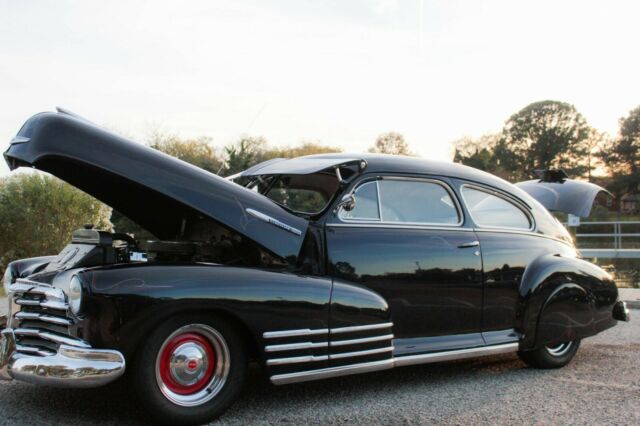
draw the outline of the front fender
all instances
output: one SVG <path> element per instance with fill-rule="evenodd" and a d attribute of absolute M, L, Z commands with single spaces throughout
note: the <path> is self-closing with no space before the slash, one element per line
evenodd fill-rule
<path fill-rule="evenodd" d="M 581 259 L 556 255 L 543 255 L 532 262 L 524 273 L 520 290 L 519 327 L 523 334 L 521 349 L 531 349 L 560 342 L 588 337 L 616 324 L 612 314 L 614 305 L 618 297 L 618 290 L 611 276 L 599 267 Z"/>
<path fill-rule="evenodd" d="M 303 276 L 287 273 L 247 268 L 197 264 L 193 265 L 161 265 L 147 264 L 110 267 L 86 270 L 79 275 L 90 293 L 83 299 L 83 313 L 85 324 L 79 332 L 96 347 L 119 349 L 126 355 L 131 355 L 152 329 L 166 318 L 187 313 L 215 311 L 241 323 L 259 349 L 263 332 L 287 329 L 320 329 L 328 327 L 329 305 L 332 281 L 328 278 Z"/>

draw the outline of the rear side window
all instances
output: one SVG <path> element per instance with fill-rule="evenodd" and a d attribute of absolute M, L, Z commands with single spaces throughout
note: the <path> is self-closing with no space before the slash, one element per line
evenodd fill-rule
<path fill-rule="evenodd" d="M 457 224 L 461 221 L 458 210 L 450 194 L 443 185 L 431 181 L 390 179 L 385 179 L 366 183 L 357 188 L 354 194 L 356 201 L 355 207 L 351 212 L 342 211 L 341 218 L 351 220 L 363 220 L 394 223 L 434 224 Z"/>
<path fill-rule="evenodd" d="M 464 185 L 461 190 L 462 196 L 467 207 L 471 215 L 478 226 L 485 227 L 509 228 L 527 230 L 531 228 L 531 223 L 527 215 L 517 206 L 503 198 L 478 189 L 472 188 Z"/>

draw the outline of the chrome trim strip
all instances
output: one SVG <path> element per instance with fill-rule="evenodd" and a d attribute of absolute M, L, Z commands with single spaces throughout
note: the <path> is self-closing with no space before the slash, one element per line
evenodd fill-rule
<path fill-rule="evenodd" d="M 329 359 L 329 357 L 325 355 L 320 356 L 308 355 L 309 356 L 304 356 L 284 358 L 271 359 L 267 360 L 266 365 L 269 366 L 285 365 L 289 364 L 293 364 L 311 362 L 325 361 Z"/>
<path fill-rule="evenodd" d="M 473 348 L 423 354 L 404 356 L 394 358 L 395 366 L 399 367 L 412 365 L 455 360 L 482 356 L 486 356 L 514 352 L 518 351 L 519 343 L 508 343 L 499 345 L 479 347 Z"/>
<path fill-rule="evenodd" d="M 349 352 L 345 353 L 331 354 L 329 355 L 329 359 L 333 360 L 334 359 L 339 359 L 364 356 L 382 353 L 388 352 L 392 352 L 394 349 L 393 345 L 388 347 L 368 350 Z"/>
<path fill-rule="evenodd" d="M 269 378 L 274 385 L 280 385 L 315 380 L 333 378 L 348 375 L 384 370 L 393 368 L 393 358 L 384 360 L 337 367 L 333 367 L 315 370 L 276 375 Z"/>
<path fill-rule="evenodd" d="M 380 228 L 403 229 L 430 230 L 453 230 L 465 232 L 473 232 L 473 229 L 469 228 L 448 226 L 418 225 L 398 224 L 382 222 L 360 222 L 348 223 L 328 223 L 324 226 L 331 227 L 365 228 Z"/>
<path fill-rule="evenodd" d="M 287 337 L 304 336 L 317 335 L 328 334 L 330 329 L 298 329 L 292 330 L 272 331 L 263 333 L 263 338 L 266 339 L 278 338 Z"/>
<path fill-rule="evenodd" d="M 323 342 L 306 342 L 285 344 L 273 345 L 269 345 L 265 347 L 265 352 L 289 351 L 290 350 L 300 350 L 317 348 L 328 347 L 329 343 L 325 341 Z"/>
<path fill-rule="evenodd" d="M 388 347 L 359 351 L 350 352 L 317 356 L 313 355 L 294 357 L 271 359 L 267 360 L 266 365 L 269 366 L 273 366 L 312 362 L 325 361 L 330 360 L 364 356 L 388 352 L 392 352 L 394 349 L 393 345 Z"/>
<path fill-rule="evenodd" d="M 368 343 L 381 341 L 390 340 L 394 338 L 394 334 L 389 334 L 387 335 L 377 336 L 357 339 L 345 340 L 331 341 L 329 345 L 333 347 L 336 346 L 344 346 L 348 345 Z"/>
<path fill-rule="evenodd" d="M 24 353 L 35 354 L 41 356 L 50 356 L 55 355 L 55 352 L 35 347 L 28 346 L 16 344 L 16 351 L 19 352 Z"/>
<path fill-rule="evenodd" d="M 27 299 L 15 299 L 15 303 L 19 305 L 26 306 L 39 306 L 59 310 L 68 310 L 68 304 L 59 302 L 51 301 L 42 301 Z"/>
<path fill-rule="evenodd" d="M 38 337 L 55 343 L 67 345 L 75 347 L 84 348 L 92 348 L 89 344 L 81 340 L 73 338 L 61 336 L 53 333 L 36 329 L 26 328 L 18 328 L 13 330 L 14 334 L 16 335 L 32 337 Z"/>
<path fill-rule="evenodd" d="M 72 321 L 70 319 L 59 317 L 43 314 L 35 313 L 31 312 L 19 311 L 13 316 L 16 318 L 22 320 L 36 320 L 40 321 L 64 326 L 68 326 L 72 325 Z"/>
<path fill-rule="evenodd" d="M 330 334 L 335 334 L 353 332 L 389 328 L 393 326 L 393 322 L 386 322 L 388 323 L 369 324 L 371 325 L 355 326 L 335 328 L 330 329 Z"/>
<path fill-rule="evenodd" d="M 286 224 L 272 217 L 260 212 L 250 208 L 246 208 L 245 211 L 251 215 L 263 221 L 268 223 L 299 236 L 302 236 L 302 231 L 296 228 Z"/>

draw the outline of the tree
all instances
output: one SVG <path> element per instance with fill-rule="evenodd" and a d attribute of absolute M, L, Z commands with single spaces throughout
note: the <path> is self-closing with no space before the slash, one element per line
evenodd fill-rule
<path fill-rule="evenodd" d="M 175 135 L 166 134 L 158 132 L 153 132 L 150 137 L 148 143 L 150 147 L 187 162 L 203 169 L 217 174 L 220 173 L 224 165 L 224 161 L 217 153 L 212 143 L 212 139 L 208 137 L 202 137 L 187 139 L 183 139 Z"/>
<path fill-rule="evenodd" d="M 404 138 L 400 133 L 394 132 L 388 132 L 383 134 L 382 134 L 376 139 L 375 144 L 368 151 L 372 153 L 377 153 L 399 155 L 414 155 L 410 150 Z"/>
<path fill-rule="evenodd" d="M 454 142 L 454 156 L 453 161 L 459 163 L 485 171 L 499 175 L 501 171 L 498 166 L 495 155 L 495 148 L 500 138 L 500 134 L 488 134 L 482 136 L 478 139 L 474 139 L 470 137 L 464 137 Z"/>
<path fill-rule="evenodd" d="M 266 139 L 262 137 L 254 137 L 244 136 L 236 143 L 225 147 L 224 149 L 226 156 L 225 175 L 232 175 L 247 169 L 253 165 L 263 161 L 263 154 L 267 145 Z"/>
<path fill-rule="evenodd" d="M 639 191 L 640 179 L 640 106 L 630 111 L 627 117 L 623 117 L 619 121 L 620 128 L 618 137 L 607 142 L 599 154 L 602 159 L 605 166 L 614 178 L 613 184 L 611 189 L 616 192 L 628 192 L 635 193 Z"/>
<path fill-rule="evenodd" d="M 4 269 L 9 262 L 17 259 L 45 255 L 56 254 L 70 241 L 72 232 L 86 224 L 93 224 L 96 228 L 110 230 L 111 226 L 109 219 L 111 212 L 109 207 L 83 192 L 56 178 L 38 173 L 19 173 L 0 179 L 0 254 L 0 268 Z"/>
<path fill-rule="evenodd" d="M 509 118 L 502 132 L 502 137 L 496 146 L 495 153 L 500 162 L 498 166 L 507 172 L 506 178 L 515 181 L 531 178 L 535 169 L 560 168 L 564 170 L 572 177 L 585 175 L 589 168 L 587 161 L 592 130 L 584 118 L 572 105 L 561 102 L 548 100 L 531 104 Z"/>
<path fill-rule="evenodd" d="M 252 137 L 244 136 L 236 143 L 225 147 L 225 151 L 227 158 L 225 174 L 230 175 L 237 173 L 261 162 L 276 158 L 293 158 L 306 155 L 325 153 L 341 152 L 342 148 L 321 145 L 319 142 L 303 142 L 299 145 L 292 146 L 270 147 L 265 138 L 261 137 Z"/>

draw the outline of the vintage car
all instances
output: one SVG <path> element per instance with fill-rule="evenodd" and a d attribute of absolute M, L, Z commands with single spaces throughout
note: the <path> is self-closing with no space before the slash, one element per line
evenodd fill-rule
<path fill-rule="evenodd" d="M 156 239 L 139 243 L 130 235 L 96 230 L 89 226 L 77 231 L 59 255 L 13 261 L 4 275 L 11 313 L 3 319 L 0 352 L 0 377 L 38 384 L 65 387 L 97 387 L 127 376 L 150 414 L 166 423 L 200 423 L 219 416 L 240 393 L 249 361 L 256 361 L 265 369 L 273 384 L 280 385 L 413 365 L 512 352 L 533 368 L 557 368 L 569 363 L 583 339 L 615 325 L 617 320 L 628 320 L 628 313 L 609 274 L 581 258 L 568 232 L 548 211 L 558 210 L 580 215 L 588 214 L 599 186 L 570 180 L 559 171 L 546 171 L 538 179 L 516 186 L 489 174 L 461 165 L 407 157 L 365 154 L 332 154 L 266 161 L 226 180 L 138 143 L 130 142 L 64 110 L 35 115 L 26 122 L 3 155 L 12 170 L 24 166 L 51 173 L 113 207 L 153 234 Z"/>

